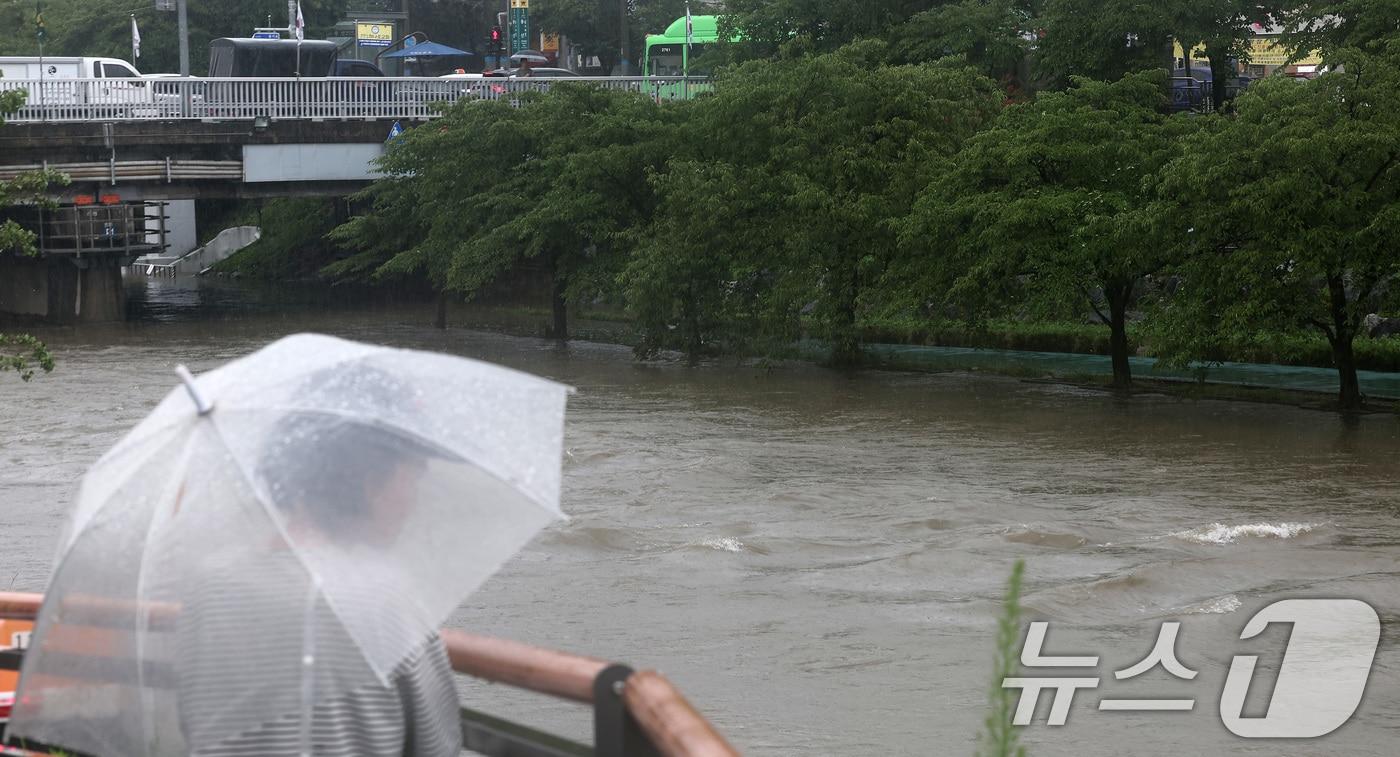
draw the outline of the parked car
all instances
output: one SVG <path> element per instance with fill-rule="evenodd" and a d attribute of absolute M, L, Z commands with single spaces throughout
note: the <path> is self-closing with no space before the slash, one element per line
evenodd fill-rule
<path fill-rule="evenodd" d="M 516 69 L 510 74 L 511 78 L 578 78 L 579 74 L 567 69 L 560 68 L 540 67 L 531 67 L 526 74 L 520 69 Z"/>
<path fill-rule="evenodd" d="M 154 104 L 159 114 L 164 117 L 204 117 L 205 85 L 204 80 L 172 73 L 142 75 L 149 81 Z"/>
<path fill-rule="evenodd" d="M 382 77 L 386 76 L 382 70 L 372 62 L 354 59 L 336 59 L 331 73 L 333 77 L 359 78 Z"/>

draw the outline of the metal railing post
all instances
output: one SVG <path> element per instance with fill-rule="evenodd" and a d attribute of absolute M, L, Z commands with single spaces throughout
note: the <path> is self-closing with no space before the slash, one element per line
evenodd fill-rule
<path fill-rule="evenodd" d="M 633 669 L 625 665 L 613 664 L 601 671 L 596 678 L 593 687 L 594 729 L 594 749 L 596 757 L 660 757 L 659 753 L 643 733 L 637 722 L 628 711 L 623 696 L 627 680 L 634 674 Z"/>

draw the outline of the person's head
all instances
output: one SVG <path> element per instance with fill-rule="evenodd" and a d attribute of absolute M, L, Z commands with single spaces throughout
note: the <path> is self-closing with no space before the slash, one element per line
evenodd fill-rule
<path fill-rule="evenodd" d="M 444 453 L 378 419 L 394 417 L 396 413 L 413 412 L 411 390 L 387 372 L 357 364 L 325 370 L 311 377 L 294 393 L 290 403 L 295 407 L 277 424 L 263 452 L 258 470 L 269 495 L 294 528 L 314 531 L 324 538 L 342 543 L 387 544 L 394 541 L 417 501 L 417 484 L 429 460 Z"/>

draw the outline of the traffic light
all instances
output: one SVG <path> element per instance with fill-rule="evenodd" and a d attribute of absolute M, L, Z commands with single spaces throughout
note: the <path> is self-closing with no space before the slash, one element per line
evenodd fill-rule
<path fill-rule="evenodd" d="M 490 32 L 489 47 L 490 52 L 497 54 L 501 54 L 504 50 L 504 34 L 501 26 L 493 26 Z"/>

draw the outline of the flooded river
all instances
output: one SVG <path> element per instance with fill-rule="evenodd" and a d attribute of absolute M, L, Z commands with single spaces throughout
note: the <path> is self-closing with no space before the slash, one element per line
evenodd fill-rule
<path fill-rule="evenodd" d="M 140 285 L 138 321 L 45 333 L 60 360 L 58 370 L 27 385 L 0 374 L 0 581 L 22 590 L 42 590 L 74 484 L 86 467 L 172 388 L 176 362 L 204 371 L 288 333 L 311 330 L 390 345 L 444 351 L 510 365 L 577 386 L 568 416 L 564 503 L 573 520 L 549 529 L 454 615 L 453 625 L 663 670 L 749 755 L 971 754 L 984 715 L 1000 594 L 1015 559 L 1026 559 L 1026 613 L 1052 622 L 1045 652 L 1098 656 L 1100 685 L 1077 696 L 1066 727 L 1045 726 L 1048 693 L 1025 737 L 1031 755 L 1322 754 L 1392 755 L 1400 734 L 1400 418 L 1378 414 L 1347 424 L 1334 415 L 1285 407 L 1141 396 L 1125 401 L 1096 391 L 971 374 L 836 373 L 810 366 L 639 364 L 624 347 L 583 343 L 568 346 L 462 328 L 434 331 L 427 308 L 270 307 L 239 293 L 162 283 Z M 1248 642 L 1237 638 L 1250 615 L 1273 600 L 1294 597 L 1363 598 L 1379 610 L 1384 631 L 1367 694 L 1356 716 L 1333 735 L 1311 742 L 1248 741 L 1229 734 L 1217 713 L 1220 691 L 1233 654 L 1260 654 L 1262 669 L 1277 669 L 1287 630 L 1275 628 Z M 582 739 L 589 735 L 587 711 L 490 686 L 463 684 L 471 705 Z M 1145 657 L 1166 619 L 1183 620 L 1177 656 L 1200 676 L 1184 682 L 1159 669 L 1118 682 L 1111 674 Z M 1195 698 L 1191 713 L 1099 712 L 1099 698 Z"/>

